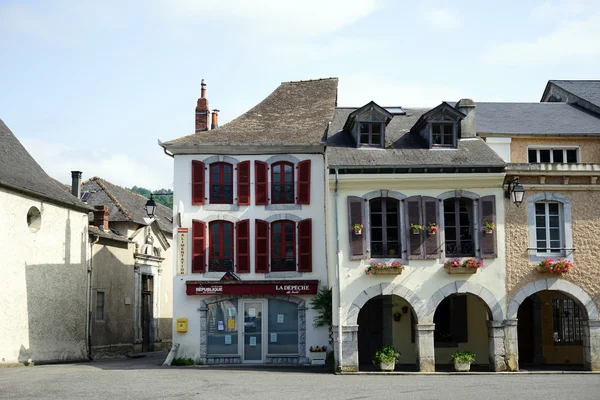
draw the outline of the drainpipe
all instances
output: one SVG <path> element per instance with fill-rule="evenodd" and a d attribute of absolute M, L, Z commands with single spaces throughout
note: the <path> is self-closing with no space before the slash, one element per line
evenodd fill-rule
<path fill-rule="evenodd" d="M 342 372 L 342 350 L 343 346 L 342 339 L 342 317 L 341 294 L 340 271 L 340 264 L 339 260 L 340 254 L 339 233 L 338 210 L 338 168 L 335 168 L 335 176 L 334 199 L 335 232 L 336 242 L 336 277 L 338 301 L 338 327 L 337 331 L 338 339 L 338 364 L 337 368 L 338 372 Z"/>
<path fill-rule="evenodd" d="M 90 243 L 90 259 L 89 263 L 88 274 L 87 313 L 87 356 L 89 360 L 92 360 L 92 342 L 91 337 L 92 329 L 91 331 L 92 317 L 92 303 L 93 271 L 93 245 L 99 242 L 100 237 L 95 235 L 95 239 Z"/>

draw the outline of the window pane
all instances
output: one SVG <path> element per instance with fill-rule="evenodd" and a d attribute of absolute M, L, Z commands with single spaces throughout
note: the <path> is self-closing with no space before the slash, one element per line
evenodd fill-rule
<path fill-rule="evenodd" d="M 361 134 L 360 137 L 360 143 L 363 144 L 369 144 L 369 140 L 370 136 L 367 134 Z"/>
<path fill-rule="evenodd" d="M 545 224 L 546 220 L 544 216 L 537 216 L 536 219 L 536 227 L 541 228 L 545 227 Z"/>
<path fill-rule="evenodd" d="M 277 299 L 269 299 L 268 310 L 268 354 L 298 354 L 298 308 L 297 304 Z"/>
<path fill-rule="evenodd" d="M 381 142 L 381 136 L 378 134 L 374 134 L 376 135 L 372 135 L 371 142 L 371 144 L 380 144 Z"/>
<path fill-rule="evenodd" d="M 369 124 L 367 123 L 360 123 L 360 133 L 369 133 Z"/>
<path fill-rule="evenodd" d="M 553 162 L 556 163 L 563 163 L 563 151 L 562 149 L 560 150 L 553 150 Z"/>
<path fill-rule="evenodd" d="M 536 236 L 538 241 L 542 239 L 545 243 L 546 237 L 546 229 L 544 228 L 537 228 L 536 231 Z"/>
<path fill-rule="evenodd" d="M 529 149 L 528 152 L 528 162 L 531 163 L 537 163 L 537 151 L 534 149 Z"/>
<path fill-rule="evenodd" d="M 208 305 L 207 325 L 207 354 L 238 354 L 238 339 L 237 323 L 236 319 L 237 315 L 237 301 L 222 301 Z"/>
<path fill-rule="evenodd" d="M 372 124 L 371 125 L 371 133 L 377 134 L 381 133 L 381 124 L 379 123 L 374 123 Z"/>
<path fill-rule="evenodd" d="M 536 215 L 544 215 L 545 213 L 545 203 L 536 203 L 535 206 Z"/>
<path fill-rule="evenodd" d="M 432 133 L 436 134 L 440 134 L 441 132 L 441 125 L 439 124 L 433 124 L 432 127 Z"/>
<path fill-rule="evenodd" d="M 550 161 L 550 150 L 539 150 L 540 160 L 540 162 L 545 163 L 549 163 Z"/>
<path fill-rule="evenodd" d="M 549 214 L 552 215 L 558 215 L 559 213 L 559 204 L 557 203 L 549 203 L 548 206 Z"/>
<path fill-rule="evenodd" d="M 567 163 L 577 163 L 577 150 L 575 149 L 570 149 L 566 151 L 567 155 Z"/>

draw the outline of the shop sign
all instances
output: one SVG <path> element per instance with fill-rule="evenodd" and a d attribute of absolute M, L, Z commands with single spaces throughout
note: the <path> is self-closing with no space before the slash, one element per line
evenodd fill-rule
<path fill-rule="evenodd" d="M 186 282 L 186 291 L 187 295 L 239 295 L 248 294 L 263 295 L 267 294 L 276 295 L 299 295 L 316 294 L 318 291 L 318 280 L 307 280 L 305 281 L 222 281 L 217 282 L 213 281 L 190 281 Z"/>
<path fill-rule="evenodd" d="M 185 275 L 186 273 L 188 254 L 188 228 L 178 228 L 177 233 L 178 254 L 177 261 L 177 274 L 181 275 Z"/>

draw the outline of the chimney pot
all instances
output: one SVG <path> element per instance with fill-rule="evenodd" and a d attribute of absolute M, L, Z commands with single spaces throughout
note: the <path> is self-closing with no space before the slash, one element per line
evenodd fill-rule
<path fill-rule="evenodd" d="M 98 227 L 100 230 L 104 231 L 109 229 L 109 213 L 108 206 L 104 205 L 96 205 L 95 207 L 96 211 L 94 211 L 94 225 Z"/>
<path fill-rule="evenodd" d="M 208 118 L 210 115 L 210 110 L 208 106 L 208 101 L 206 97 L 206 84 L 204 79 L 202 79 L 201 84 L 201 97 L 197 101 L 197 106 L 195 110 L 195 131 L 196 133 L 208 130 Z"/>
<path fill-rule="evenodd" d="M 211 129 L 214 129 L 218 127 L 218 112 L 221 110 L 215 109 L 212 112 L 212 118 Z"/>
<path fill-rule="evenodd" d="M 72 195 L 74 195 L 77 199 L 81 199 L 81 184 L 82 172 L 80 171 L 71 171 L 72 180 L 71 191 Z"/>

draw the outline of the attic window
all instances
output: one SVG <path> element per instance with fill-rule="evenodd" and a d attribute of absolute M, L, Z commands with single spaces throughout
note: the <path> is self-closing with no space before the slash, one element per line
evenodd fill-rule
<path fill-rule="evenodd" d="M 374 146 L 381 147 L 382 141 L 382 123 L 378 122 L 360 122 L 360 131 L 359 135 L 360 141 L 360 146 Z"/>
<path fill-rule="evenodd" d="M 455 123 L 432 123 L 431 127 L 432 139 L 432 146 L 437 147 L 455 147 L 454 132 Z"/>

